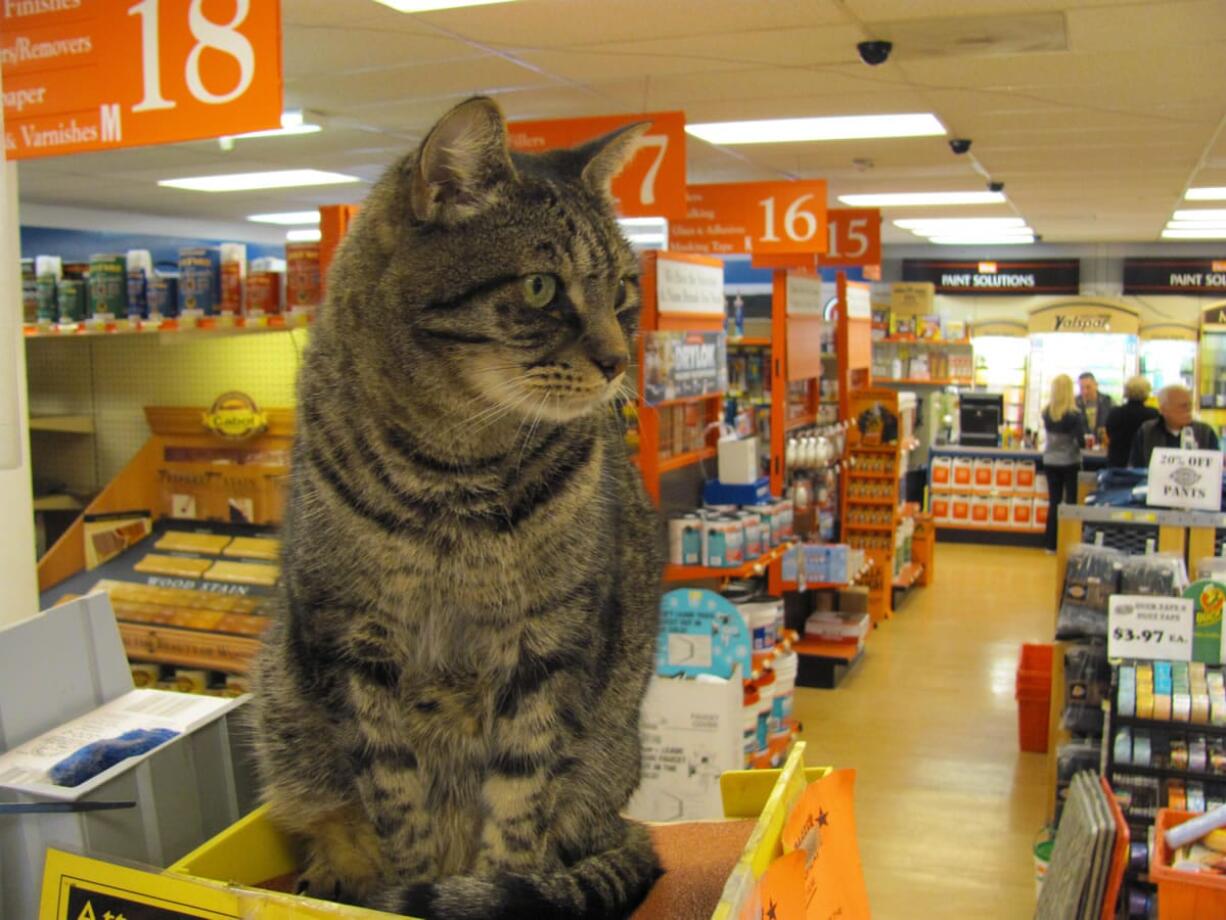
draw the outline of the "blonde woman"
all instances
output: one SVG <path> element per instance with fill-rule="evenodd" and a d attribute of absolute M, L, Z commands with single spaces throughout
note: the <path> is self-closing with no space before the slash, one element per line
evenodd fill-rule
<path fill-rule="evenodd" d="M 1105 426 L 1108 439 L 1107 467 L 1128 468 L 1134 438 L 1139 428 L 1146 422 L 1159 416 L 1158 410 L 1146 405 L 1151 391 L 1151 384 L 1145 377 L 1138 375 L 1128 379 L 1124 385 L 1125 404 L 1111 409 L 1106 417 Z"/>
<path fill-rule="evenodd" d="M 1077 408 L 1071 376 L 1061 374 L 1052 380 L 1049 403 L 1043 412 L 1043 421 L 1046 432 L 1046 446 L 1042 457 L 1049 488 L 1049 508 L 1045 536 L 1045 546 L 1049 552 L 1054 552 L 1057 545 L 1057 529 L 1058 507 L 1062 502 L 1072 504 L 1076 502 L 1077 475 L 1081 465 L 1081 449 L 1086 434 L 1085 417 Z"/>

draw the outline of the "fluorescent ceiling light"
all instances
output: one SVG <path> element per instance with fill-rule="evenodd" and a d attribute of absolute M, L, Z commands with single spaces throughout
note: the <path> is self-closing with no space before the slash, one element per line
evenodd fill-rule
<path fill-rule="evenodd" d="M 911 231 L 917 236 L 927 238 L 938 237 L 962 237 L 966 238 L 980 236 L 1005 237 L 1031 237 L 1035 234 L 1032 228 L 1027 226 L 1018 228 L 941 228 L 917 230 Z"/>
<path fill-rule="evenodd" d="M 1222 229 L 1169 229 L 1163 229 L 1162 238 L 1169 239 L 1226 239 L 1226 228 Z"/>
<path fill-rule="evenodd" d="M 932 244 L 941 245 L 1022 245 L 1035 243 L 1033 234 L 1025 235 L 1003 235 L 984 233 L 982 234 L 947 235 L 930 237 L 927 241 Z"/>
<path fill-rule="evenodd" d="M 361 178 L 343 174 L 312 169 L 274 171 L 206 176 L 159 180 L 158 185 L 164 187 L 207 192 L 224 192 L 329 185 L 359 182 Z"/>
<path fill-rule="evenodd" d="M 300 228 L 287 231 L 286 236 L 287 242 L 317 242 L 321 240 L 321 230 L 317 228 Z"/>
<path fill-rule="evenodd" d="M 491 5 L 497 3 L 513 2 L 511 0 L 374 0 L 401 13 L 416 13 L 472 6 Z"/>
<path fill-rule="evenodd" d="M 319 210 L 305 211 L 270 213 L 249 215 L 247 219 L 254 222 L 284 225 L 303 225 L 320 223 L 320 215 Z"/>
<path fill-rule="evenodd" d="M 1171 220 L 1186 221 L 1203 221 L 1226 220 L 1226 209 L 1182 209 L 1174 211 Z"/>
<path fill-rule="evenodd" d="M 1226 219 L 1218 219 L 1220 220 L 1192 221 L 1188 221 L 1172 220 L 1168 222 L 1167 229 L 1215 229 L 1226 228 Z"/>
<path fill-rule="evenodd" d="M 980 230 L 984 229 L 1001 230 L 1026 227 L 1024 219 L 1019 217 L 995 217 L 991 218 L 925 218 L 901 219 L 893 221 L 896 227 L 918 233 L 923 233 L 927 231 L 936 232 L 943 230 Z"/>
<path fill-rule="evenodd" d="M 946 135 L 946 130 L 932 113 L 798 118 L 721 122 L 686 125 L 686 132 L 707 142 L 722 145 L 844 140 L 851 139 L 934 136 Z"/>
<path fill-rule="evenodd" d="M 1226 187 L 1201 187 L 1188 189 L 1185 195 L 1185 200 L 1226 200 Z"/>
<path fill-rule="evenodd" d="M 963 191 L 957 192 L 855 194 L 839 196 L 839 201 L 850 206 L 877 207 L 893 207 L 990 204 L 1006 202 L 1004 193 L 984 191 Z"/>

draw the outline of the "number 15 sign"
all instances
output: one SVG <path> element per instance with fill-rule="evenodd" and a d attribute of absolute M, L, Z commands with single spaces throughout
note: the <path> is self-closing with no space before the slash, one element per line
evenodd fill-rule
<path fill-rule="evenodd" d="M 770 254 L 821 253 L 827 249 L 826 184 L 822 179 L 809 181 L 740 183 L 690 186 L 687 193 L 688 206 L 685 220 L 669 221 L 669 250 L 720 255 L 737 253 Z"/>
<path fill-rule="evenodd" d="M 5 154 L 11 160 L 183 141 L 279 127 L 282 97 L 280 0 L 6 0 L 0 4 L 0 73 L 3 79 Z"/>

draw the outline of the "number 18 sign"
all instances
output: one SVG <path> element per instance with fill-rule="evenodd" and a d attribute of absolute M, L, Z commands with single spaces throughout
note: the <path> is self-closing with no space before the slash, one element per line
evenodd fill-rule
<path fill-rule="evenodd" d="M 1185 598 L 1143 595 L 1112 595 L 1109 600 L 1107 645 L 1109 658 L 1128 658 L 1148 660 L 1192 661 L 1194 622 L 1193 601 Z"/>
<path fill-rule="evenodd" d="M 827 189 L 824 179 L 791 182 L 768 182 L 697 185 L 688 187 L 686 218 L 669 223 L 669 251 L 720 255 L 748 252 L 755 255 L 821 253 L 826 251 L 828 234 L 826 200 Z"/>
<path fill-rule="evenodd" d="M 5 154 L 11 160 L 184 141 L 279 127 L 282 102 L 281 20 L 279 0 L 232 0 L 220 3 L 203 0 L 4 0 L 0 5 L 0 72 L 3 78 Z"/>

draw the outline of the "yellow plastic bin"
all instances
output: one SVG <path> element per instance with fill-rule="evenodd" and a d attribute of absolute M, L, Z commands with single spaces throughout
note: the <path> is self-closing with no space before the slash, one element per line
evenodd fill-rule
<path fill-rule="evenodd" d="M 297 861 L 288 840 L 268 820 L 265 808 L 255 811 L 170 867 L 167 872 L 213 887 L 220 881 L 239 894 L 251 920 L 271 920 L 292 916 L 359 920 L 389 918 L 393 915 L 306 898 L 265 892 L 253 886 L 296 871 Z M 805 768 L 803 762 L 805 744 L 797 741 L 782 769 L 726 772 L 721 778 L 721 791 L 726 818 L 758 818 L 754 828 L 728 881 L 712 920 L 724 920 L 737 916 L 736 907 L 775 858 L 782 855 L 781 834 L 789 811 L 807 784 L 830 773 L 829 767 Z M 286 913 L 287 905 L 292 905 L 293 913 Z"/>

